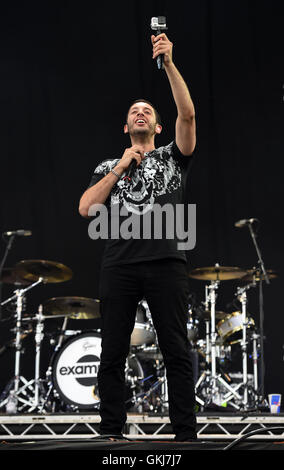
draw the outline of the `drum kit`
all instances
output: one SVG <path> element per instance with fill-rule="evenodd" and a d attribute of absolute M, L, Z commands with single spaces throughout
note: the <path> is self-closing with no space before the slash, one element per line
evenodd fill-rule
<path fill-rule="evenodd" d="M 69 280 L 73 274 L 70 268 L 60 263 L 46 260 L 25 260 L 18 263 L 12 268 L 2 269 L 1 282 L 14 285 L 16 289 L 11 297 L 1 303 L 2 306 L 12 305 L 15 326 L 12 330 L 16 336 L 12 343 L 15 352 L 14 375 L 4 389 L 0 397 L 0 409 L 7 413 L 32 412 L 45 413 L 88 410 L 97 412 L 100 402 L 97 380 L 101 349 L 101 329 L 83 330 L 67 329 L 69 320 L 93 320 L 100 319 L 100 300 L 81 297 L 53 297 L 43 302 L 35 315 L 25 315 L 24 308 L 27 293 L 36 286 L 48 283 L 59 283 Z M 212 404 L 220 406 L 230 405 L 236 410 L 247 410 L 257 407 L 259 398 L 258 391 L 258 368 L 259 338 L 254 321 L 247 312 L 247 292 L 251 287 L 255 287 L 261 278 L 259 270 L 245 270 L 235 267 L 216 266 L 193 269 L 189 274 L 189 278 L 206 281 L 205 298 L 199 305 L 188 303 L 188 337 L 191 348 L 191 354 L 196 354 L 198 371 L 195 381 L 196 399 L 200 406 L 204 410 Z M 168 413 L 168 405 L 166 371 L 146 299 L 141 299 L 137 307 L 135 326 L 131 336 L 130 349 L 125 368 L 125 379 L 127 391 L 126 402 L 128 409 L 138 412 Z M 217 293 L 220 283 L 227 280 L 241 281 L 235 294 L 242 308 L 230 314 L 216 310 Z M 34 336 L 34 376 L 30 380 L 21 375 L 21 358 L 23 351 L 23 341 L 31 332 Z M 242 356 L 242 373 L 232 374 L 221 367 L 230 356 L 232 350 L 236 345 L 240 345 Z M 45 372 L 41 374 L 42 345 L 47 337 L 52 349 Z M 45 325 L 52 319 L 59 319 L 62 325 L 49 335 L 45 332 Z M 248 348 L 252 345 L 253 374 L 248 374 Z M 204 338 L 200 338 L 199 325 L 203 320 L 206 332 Z M 277 275 L 272 271 L 268 271 L 269 278 L 273 279 Z"/>
<path fill-rule="evenodd" d="M 194 279 L 211 282 L 205 286 L 205 300 L 203 304 L 203 313 L 206 326 L 206 340 L 202 343 L 206 364 L 204 369 L 196 383 L 196 400 L 205 408 L 211 405 L 224 406 L 230 405 L 237 410 L 253 410 L 262 405 L 263 398 L 259 392 L 258 364 L 260 335 L 257 331 L 254 320 L 247 311 L 247 292 L 250 288 L 255 287 L 262 278 L 259 269 L 243 270 L 236 267 L 225 267 L 216 263 L 214 267 L 198 268 L 192 271 L 189 276 Z M 235 311 L 229 314 L 221 311 L 216 311 L 216 305 L 217 293 L 220 283 L 228 280 L 232 280 L 240 282 L 235 294 L 236 298 L 241 306 L 240 311 Z M 233 381 L 234 373 L 222 372 L 222 362 L 231 355 L 231 350 L 236 344 L 240 345 L 242 358 L 242 372 L 236 375 L 241 376 L 241 380 Z M 253 374 L 248 374 L 249 345 L 253 347 L 251 353 Z M 270 269 L 267 274 L 271 280 L 278 276 Z M 217 371 L 217 362 L 220 367 Z"/>
<path fill-rule="evenodd" d="M 13 312 L 14 327 L 11 331 L 15 334 L 15 338 L 1 347 L 0 352 L 12 347 L 15 351 L 14 374 L 2 392 L 0 399 L 0 409 L 9 414 L 29 412 L 43 413 L 88 410 L 97 411 L 100 403 L 97 380 L 101 349 L 101 332 L 99 328 L 90 330 L 67 329 L 69 320 L 100 320 L 100 300 L 82 297 L 55 297 L 48 299 L 41 304 L 34 315 L 25 315 L 26 296 L 31 289 L 42 284 L 65 282 L 71 278 L 73 274 L 70 268 L 58 262 L 43 260 L 25 260 L 18 263 L 12 268 L 3 269 L 0 282 L 16 286 L 13 295 L 1 303 L 1 307 L 10 306 Z M 142 298 L 137 307 L 137 317 L 131 339 L 130 352 L 126 362 L 125 373 L 127 391 L 126 398 L 127 407 L 142 410 L 161 407 L 162 400 L 167 407 L 167 394 L 165 372 L 161 355 L 157 344 L 156 337 L 147 303 Z M 34 337 L 34 376 L 28 379 L 22 375 L 23 340 L 32 333 Z M 41 376 L 42 348 L 44 339 L 47 339 L 52 349 L 45 373 Z M 61 320 L 61 326 L 50 333 L 45 332 L 46 323 L 56 319 Z M 141 365 L 143 360 L 147 367 Z"/>

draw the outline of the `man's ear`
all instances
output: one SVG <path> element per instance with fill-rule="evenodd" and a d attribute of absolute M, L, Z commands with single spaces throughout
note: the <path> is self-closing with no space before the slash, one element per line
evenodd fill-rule
<path fill-rule="evenodd" d="M 159 124 L 157 124 L 155 128 L 155 130 L 156 134 L 160 134 L 162 131 L 162 126 Z"/>
<path fill-rule="evenodd" d="M 124 134 L 128 133 L 128 126 L 126 123 L 124 126 Z"/>

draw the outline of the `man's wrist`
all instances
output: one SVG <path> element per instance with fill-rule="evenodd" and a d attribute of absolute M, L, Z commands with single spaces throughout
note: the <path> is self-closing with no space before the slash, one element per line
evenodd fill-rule
<path fill-rule="evenodd" d="M 125 171 L 123 167 L 118 164 L 113 168 L 113 169 L 115 173 L 117 173 L 119 176 L 120 179 L 122 175 L 124 171 Z"/>
<path fill-rule="evenodd" d="M 121 175 L 117 173 L 114 169 L 109 170 L 116 176 L 119 181 L 121 179 Z"/>

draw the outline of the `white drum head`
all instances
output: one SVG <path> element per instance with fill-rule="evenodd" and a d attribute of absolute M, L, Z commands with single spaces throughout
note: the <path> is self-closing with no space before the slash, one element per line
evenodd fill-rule
<path fill-rule="evenodd" d="M 66 342 L 56 355 L 53 365 L 53 380 L 56 389 L 65 402 L 76 406 L 79 408 L 91 408 L 96 406 L 99 402 L 99 398 L 95 393 L 95 388 L 97 384 L 97 376 L 100 363 L 101 347 L 101 338 L 99 334 L 95 332 L 87 332 L 79 335 Z"/>

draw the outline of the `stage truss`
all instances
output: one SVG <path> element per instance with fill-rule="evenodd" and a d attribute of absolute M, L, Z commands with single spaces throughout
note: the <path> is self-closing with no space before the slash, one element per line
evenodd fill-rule
<path fill-rule="evenodd" d="M 34 440 L 65 439 L 91 439 L 99 436 L 99 427 L 100 417 L 96 414 L 61 414 L 39 415 L 27 414 L 18 416 L 0 415 L 0 439 L 4 441 L 11 440 L 29 441 Z M 272 415 L 268 414 L 254 415 L 220 415 L 197 414 L 197 421 L 198 439 L 203 440 L 233 440 L 253 431 L 268 428 L 268 432 L 251 435 L 248 439 L 257 440 L 284 440 L 284 415 Z M 133 415 L 129 413 L 124 432 L 125 437 L 130 439 L 157 440 L 174 439 L 168 416 Z M 276 427 L 283 427 L 283 430 L 269 430 Z"/>

